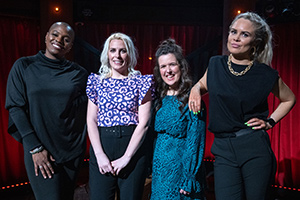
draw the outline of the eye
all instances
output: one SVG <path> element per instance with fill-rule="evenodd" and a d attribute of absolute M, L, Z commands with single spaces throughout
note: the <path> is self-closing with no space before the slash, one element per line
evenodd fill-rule
<path fill-rule="evenodd" d="M 56 33 L 52 33 L 53 36 L 58 37 L 58 34 Z"/>
<path fill-rule="evenodd" d="M 169 64 L 172 68 L 173 67 L 178 65 L 178 64 L 174 62 Z"/>
<path fill-rule="evenodd" d="M 237 31 L 233 29 L 229 31 L 229 34 L 233 35 L 236 34 Z"/>
<path fill-rule="evenodd" d="M 67 43 L 70 43 L 72 41 L 68 38 L 66 38 L 63 40 Z"/>
<path fill-rule="evenodd" d="M 122 53 L 127 53 L 127 50 L 126 49 L 122 49 L 121 52 Z"/>
<path fill-rule="evenodd" d="M 113 48 L 109 50 L 109 52 L 114 53 L 116 50 Z"/>
<path fill-rule="evenodd" d="M 248 33 L 242 33 L 242 36 L 245 37 L 245 38 L 250 36 L 250 34 Z"/>
<path fill-rule="evenodd" d="M 161 69 L 166 67 L 166 65 L 160 65 L 160 67 Z"/>

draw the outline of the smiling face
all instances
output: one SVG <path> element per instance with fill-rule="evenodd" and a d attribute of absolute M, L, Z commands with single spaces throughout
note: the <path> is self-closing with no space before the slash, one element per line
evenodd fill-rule
<path fill-rule="evenodd" d="M 255 35 L 255 31 L 252 22 L 248 20 L 241 18 L 240 18 L 233 24 L 229 32 L 228 38 L 227 47 L 230 53 L 232 53 L 233 57 L 240 60 L 247 59 L 245 60 L 250 60 L 251 51 L 253 44 L 252 45 Z"/>
<path fill-rule="evenodd" d="M 66 25 L 62 24 L 59 23 L 52 26 L 51 27 L 49 31 L 47 33 L 45 39 L 46 47 L 45 56 L 51 59 L 59 59 L 64 58 L 65 55 L 71 50 L 73 43 L 74 36 L 70 30 Z"/>
<path fill-rule="evenodd" d="M 169 90 L 175 91 L 178 89 L 179 83 L 181 76 L 181 72 L 180 67 L 176 58 L 174 54 L 170 53 L 169 54 L 163 55 L 162 55 L 158 58 L 158 62 L 160 73 L 161 76 L 164 82 L 169 86 Z"/>
<path fill-rule="evenodd" d="M 114 39 L 110 41 L 108 53 L 109 65 L 111 66 L 112 72 L 112 77 L 117 78 L 120 76 L 127 76 L 128 74 L 128 62 L 129 58 L 127 50 L 123 40 L 118 39 Z"/>

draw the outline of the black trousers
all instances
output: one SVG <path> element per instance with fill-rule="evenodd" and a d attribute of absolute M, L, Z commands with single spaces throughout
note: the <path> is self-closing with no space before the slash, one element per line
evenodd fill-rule
<path fill-rule="evenodd" d="M 215 137 L 211 150 L 215 157 L 214 169 L 215 183 L 215 190 L 216 200 L 241 200 L 245 199 L 250 200 L 264 200 L 268 199 L 268 190 L 270 189 L 270 185 L 275 175 L 276 169 L 276 159 L 271 148 L 269 136 L 264 130 L 260 130 L 254 131 L 253 129 L 250 133 L 235 137 L 225 137 L 221 138 Z"/>
<path fill-rule="evenodd" d="M 54 167 L 55 174 L 50 178 L 44 179 L 40 171 L 39 172 L 38 176 L 35 176 L 34 167 L 32 156 L 29 151 L 24 149 L 24 157 L 25 165 L 28 177 L 33 191 L 35 196 L 36 200 L 73 200 L 75 186 L 79 171 L 83 161 L 85 151 L 78 157 L 65 163 L 61 163 L 51 162 L 53 169 Z"/>
<path fill-rule="evenodd" d="M 90 149 L 89 174 L 90 200 L 115 200 L 115 192 L 119 193 L 120 200 L 140 200 L 142 197 L 143 191 L 146 175 L 146 159 L 145 148 L 143 144 L 125 168 L 121 170 L 118 176 L 114 176 L 110 174 L 102 175 L 99 171 L 97 161 L 91 144 Z M 121 157 L 125 153 L 133 132 L 136 126 L 116 126 L 114 127 L 103 128 L 99 127 L 99 132 L 102 146 L 105 153 L 111 161 Z"/>

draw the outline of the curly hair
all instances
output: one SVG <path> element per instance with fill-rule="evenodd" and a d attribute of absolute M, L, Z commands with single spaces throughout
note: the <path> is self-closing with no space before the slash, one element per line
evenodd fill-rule
<path fill-rule="evenodd" d="M 269 26 L 258 14 L 252 12 L 248 12 L 237 15 L 230 25 L 230 30 L 232 26 L 237 20 L 242 18 L 248 20 L 253 24 L 255 31 L 255 35 L 254 39 L 253 44 L 255 48 L 253 52 L 254 55 L 252 56 L 253 60 L 257 60 L 258 62 L 268 64 L 266 65 L 271 65 L 272 57 L 273 57 L 272 40 L 272 34 L 271 30 Z"/>
<path fill-rule="evenodd" d="M 99 71 L 99 72 L 101 79 L 108 78 L 112 76 L 112 72 L 111 67 L 109 64 L 108 54 L 110 42 L 115 39 L 123 41 L 127 50 L 129 59 L 128 66 L 128 77 L 130 77 L 141 74 L 139 70 L 133 70 L 137 63 L 138 52 L 133 43 L 133 42 L 130 37 L 122 33 L 113 33 L 106 39 L 101 55 L 100 59 L 101 65 Z"/>
<path fill-rule="evenodd" d="M 169 91 L 169 87 L 163 80 L 160 73 L 160 68 L 158 60 L 160 56 L 169 54 L 173 54 L 179 64 L 179 66 L 181 74 L 178 91 L 177 98 L 182 104 L 181 103 L 180 108 L 181 112 L 182 110 L 186 105 L 188 103 L 188 99 L 189 91 L 192 85 L 192 81 L 188 73 L 188 70 L 189 66 L 183 55 L 182 50 L 182 48 L 178 45 L 176 43 L 174 39 L 169 39 L 162 41 L 157 50 L 155 56 L 154 79 L 155 79 L 156 95 L 158 97 L 158 101 L 156 106 L 156 110 L 160 109 L 162 105 L 162 100 L 167 94 L 168 89 Z"/>

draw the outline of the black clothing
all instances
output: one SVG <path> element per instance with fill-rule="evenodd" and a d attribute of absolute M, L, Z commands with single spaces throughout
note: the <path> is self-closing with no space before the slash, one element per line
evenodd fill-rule
<path fill-rule="evenodd" d="M 207 85 L 209 93 L 209 123 L 208 130 L 216 134 L 221 133 L 234 132 L 247 127 L 244 123 L 250 119 L 255 117 L 266 120 L 269 113 L 267 99 L 274 85 L 278 79 L 278 72 L 267 65 L 255 62 L 250 70 L 245 75 L 239 76 L 235 76 L 229 71 L 227 63 L 228 59 L 228 56 L 215 56 L 210 59 L 207 75 Z M 244 65 L 239 65 L 232 63 L 232 68 L 237 72 L 244 70 L 246 66 Z"/>
<path fill-rule="evenodd" d="M 33 56 L 25 57 L 18 59 L 14 64 L 9 75 L 7 84 L 6 107 L 9 111 L 11 123 L 9 125 L 9 132 L 18 131 L 19 133 L 14 132 L 13 135 L 19 135 L 24 146 L 24 149 L 32 149 L 42 144 L 50 153 L 58 163 L 65 162 L 77 157 L 85 151 L 86 138 L 85 131 L 87 98 L 85 92 L 86 83 L 88 75 L 87 71 L 76 63 L 65 60 L 54 60 L 47 58 L 41 50 L 39 53 Z"/>
<path fill-rule="evenodd" d="M 253 130 L 249 129 L 250 133 L 238 137 L 224 138 L 215 138 L 211 150 L 215 157 L 214 170 L 215 195 L 217 200 L 240 200 L 244 199 L 253 200 L 268 200 L 268 190 L 270 190 L 272 182 L 276 172 L 276 159 L 271 147 L 268 134 L 263 130 Z"/>
<path fill-rule="evenodd" d="M 145 141 L 134 155 L 126 167 L 120 171 L 119 175 L 115 176 L 108 173 L 104 175 L 100 173 L 96 157 L 93 149 L 91 144 L 90 149 L 89 172 L 90 200 L 114 200 L 116 191 L 119 193 L 120 197 L 119 199 L 134 200 L 138 200 L 142 199 L 143 190 L 146 177 L 147 164 L 146 149 L 145 143 L 148 141 Z M 100 140 L 105 154 L 106 154 L 109 160 L 115 160 L 121 157 L 125 152 L 131 139 L 133 133 L 136 126 L 132 125 L 130 126 L 98 127 Z"/>

